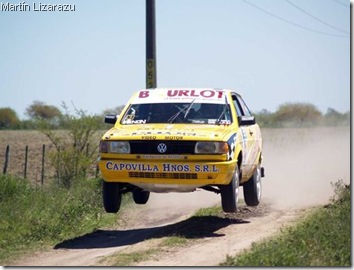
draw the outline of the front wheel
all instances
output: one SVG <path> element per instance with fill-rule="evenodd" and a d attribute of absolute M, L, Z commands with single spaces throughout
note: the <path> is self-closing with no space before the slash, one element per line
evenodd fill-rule
<path fill-rule="evenodd" d="M 251 206 L 255 206 L 259 205 L 261 198 L 262 189 L 261 182 L 261 168 L 260 164 L 259 164 L 251 178 L 246 182 L 243 184 L 243 188 L 244 198 L 246 205 Z"/>
<path fill-rule="evenodd" d="M 104 208 L 107 213 L 117 213 L 119 210 L 121 205 L 121 201 L 122 195 L 120 191 L 119 184 L 117 183 L 107 182 L 103 181 L 103 202 Z"/>
<path fill-rule="evenodd" d="M 231 181 L 228 185 L 224 185 L 220 186 L 221 198 L 223 212 L 232 213 L 236 212 L 238 203 L 239 195 L 239 174 L 240 176 L 238 165 L 237 165 L 233 176 Z"/>

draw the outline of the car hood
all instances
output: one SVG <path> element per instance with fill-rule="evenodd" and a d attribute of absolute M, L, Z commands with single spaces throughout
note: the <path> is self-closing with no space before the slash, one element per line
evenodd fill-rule
<path fill-rule="evenodd" d="M 145 124 L 143 125 L 119 125 L 114 127 L 105 133 L 102 139 L 109 140 L 214 140 L 221 141 L 227 139 L 231 133 L 235 133 L 235 129 L 231 129 L 230 126 L 224 125 L 203 125 L 195 126 L 197 125 L 171 124 Z"/>

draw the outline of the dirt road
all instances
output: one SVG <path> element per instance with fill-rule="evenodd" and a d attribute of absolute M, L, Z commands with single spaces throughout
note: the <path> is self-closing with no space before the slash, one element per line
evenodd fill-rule
<path fill-rule="evenodd" d="M 238 214 L 225 216 L 190 217 L 198 209 L 220 203 L 220 196 L 204 191 L 185 194 L 152 194 L 151 199 L 146 206 L 137 206 L 124 214 L 119 226 L 115 228 L 103 228 L 96 232 L 61 243 L 46 252 L 36 254 L 28 258 L 24 258 L 13 264 L 21 266 L 94 266 L 110 265 L 109 260 L 103 260 L 109 255 L 119 253 L 128 253 L 151 250 L 159 247 L 162 237 L 171 236 L 176 232 L 188 238 L 194 238 L 187 245 L 176 247 L 153 254 L 146 260 L 139 262 L 137 266 L 215 266 L 224 261 L 227 255 L 234 255 L 246 248 L 250 247 L 253 242 L 259 241 L 278 232 L 282 227 L 297 220 L 311 206 L 325 204 L 333 193 L 331 183 L 341 179 L 349 184 L 350 178 L 350 127 L 336 129 L 330 128 L 308 129 L 263 129 L 264 149 L 264 166 L 266 170 L 266 176 L 263 180 L 263 198 L 260 206 L 252 208 L 241 205 Z M 189 234 L 191 229 L 201 231 L 197 236 Z"/>

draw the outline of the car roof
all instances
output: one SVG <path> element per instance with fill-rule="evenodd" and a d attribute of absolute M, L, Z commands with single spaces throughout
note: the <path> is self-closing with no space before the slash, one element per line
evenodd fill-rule
<path fill-rule="evenodd" d="M 234 93 L 238 95 L 235 91 L 229 89 L 209 88 L 152 88 L 150 89 L 142 89 L 136 93 L 132 98 L 131 103 L 137 104 L 152 103 L 188 103 L 193 101 L 197 103 L 208 103 L 225 104 L 225 97 L 230 93 Z"/>

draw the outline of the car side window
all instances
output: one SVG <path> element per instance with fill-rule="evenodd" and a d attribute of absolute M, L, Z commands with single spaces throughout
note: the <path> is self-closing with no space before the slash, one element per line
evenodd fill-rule
<path fill-rule="evenodd" d="M 237 98 L 236 95 L 232 95 L 233 102 L 238 116 L 240 116 L 244 115 L 241 109 L 241 107 Z"/>
<path fill-rule="evenodd" d="M 252 116 L 252 114 L 247 106 L 243 100 L 240 96 L 235 96 L 236 100 L 236 102 L 239 106 L 240 111 L 241 109 L 241 114 L 239 115 L 248 116 Z"/>

